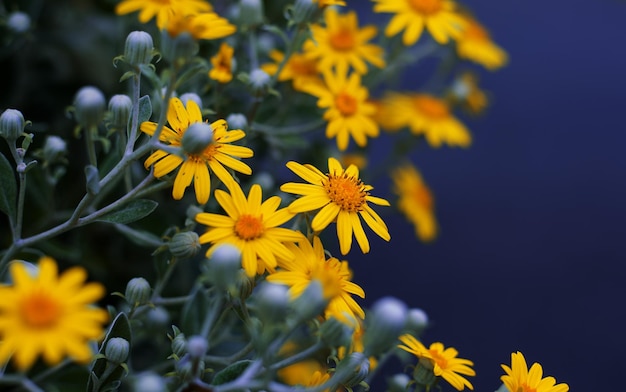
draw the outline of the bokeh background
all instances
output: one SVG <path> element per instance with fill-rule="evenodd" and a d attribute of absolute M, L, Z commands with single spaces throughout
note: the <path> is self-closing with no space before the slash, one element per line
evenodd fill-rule
<path fill-rule="evenodd" d="M 464 2 L 491 31 L 496 42 L 509 51 L 510 65 L 494 73 L 481 71 L 481 85 L 492 93 L 492 106 L 480 119 L 462 117 L 475 136 L 470 149 L 421 148 L 411 156 L 435 194 L 441 234 L 433 244 L 423 245 L 413 235 L 413 229 L 402 217 L 386 215 L 392 236 L 391 244 L 373 238 L 371 253 L 360 258 L 357 251 L 349 255 L 356 281 L 366 289 L 366 305 L 390 294 L 426 311 L 432 324 L 423 337 L 425 342 L 440 341 L 458 349 L 461 357 L 473 359 L 478 376 L 472 380 L 477 391 L 493 391 L 499 387 L 500 364 L 509 362 L 511 351 L 522 350 L 529 362 L 540 361 L 547 373 L 570 385 L 572 391 L 620 391 L 626 347 L 624 335 L 626 288 L 626 129 L 626 1 L 611 0 L 514 0 L 510 1 L 470 0 Z M 62 114 L 77 89 L 86 84 L 97 84 L 109 96 L 116 91 L 118 74 L 111 66 L 111 59 L 122 52 L 125 33 L 112 18 L 103 17 L 101 12 L 112 9 L 114 1 L 54 1 L 3 2 L 7 9 L 24 6 L 37 10 L 36 23 L 47 32 L 19 47 L 3 46 L 0 67 L 0 108 L 17 107 L 42 130 L 46 120 L 50 130 L 71 130 L 73 122 Z M 406 85 L 420 85 L 428 74 L 428 67 L 418 66 L 406 74 Z M 124 246 L 104 250 L 107 258 L 121 262 L 120 268 L 140 268 L 123 263 Z M 351 8 L 371 7 L 367 0 L 347 0 Z M 389 190 L 389 183 L 381 179 L 375 190 Z M 102 238 L 111 232 L 100 227 Z"/>

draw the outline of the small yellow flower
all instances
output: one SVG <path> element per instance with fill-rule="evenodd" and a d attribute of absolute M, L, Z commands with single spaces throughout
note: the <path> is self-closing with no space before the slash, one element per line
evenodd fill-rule
<path fill-rule="evenodd" d="M 282 242 L 294 242 L 302 239 L 302 233 L 285 228 L 278 227 L 291 219 L 294 215 L 285 208 L 277 209 L 282 201 L 279 196 L 273 196 L 262 203 L 262 189 L 257 183 L 251 187 L 247 200 L 239 184 L 235 183 L 230 188 L 230 194 L 221 190 L 215 190 L 215 198 L 228 216 L 212 213 L 200 213 L 196 215 L 196 221 L 209 227 L 207 231 L 199 237 L 199 242 L 203 244 L 210 243 L 211 247 L 206 251 L 207 258 L 222 244 L 230 244 L 238 248 L 242 254 L 242 265 L 248 276 L 252 277 L 256 274 L 263 274 L 266 270 L 272 272 L 277 264 L 277 257 L 286 260 L 294 259 L 293 253 Z"/>
<path fill-rule="evenodd" d="M 378 125 L 372 118 L 376 110 L 375 106 L 367 101 L 369 93 L 366 87 L 361 85 L 361 78 L 359 74 L 355 73 L 348 75 L 327 70 L 323 73 L 326 86 L 314 85 L 303 85 L 302 90 L 319 98 L 316 106 L 327 110 L 323 114 L 324 119 L 328 121 L 326 132 L 326 138 L 336 138 L 337 147 L 341 151 L 347 150 L 350 137 L 354 139 L 358 146 L 363 147 L 367 145 L 367 137 L 377 137 L 379 133 Z"/>
<path fill-rule="evenodd" d="M 165 28 L 171 37 L 176 37 L 183 33 L 188 33 L 195 39 L 200 39 L 209 40 L 222 38 L 234 34 L 237 28 L 226 19 L 213 12 L 189 13 L 183 9 L 175 7 L 174 11 L 169 14 L 169 18 L 165 26 Z"/>
<path fill-rule="evenodd" d="M 441 377 L 456 389 L 461 391 L 467 388 L 473 391 L 473 386 L 464 376 L 475 376 L 475 372 L 471 367 L 474 363 L 467 359 L 457 358 L 458 353 L 457 350 L 451 347 L 445 348 L 443 344 L 438 342 L 432 343 L 428 349 L 413 336 L 406 334 L 399 338 L 403 345 L 398 345 L 399 348 L 412 354 L 419 358 L 423 358 L 429 360 L 433 366 L 433 372 L 435 376 Z"/>
<path fill-rule="evenodd" d="M 329 8 L 324 12 L 325 27 L 315 24 L 311 26 L 312 39 L 305 42 L 303 47 L 306 54 L 309 58 L 319 61 L 318 70 L 323 71 L 336 67 L 338 74 L 346 74 L 351 66 L 358 74 L 364 74 L 368 71 L 366 61 L 377 67 L 381 68 L 385 66 L 383 49 L 376 45 L 367 43 L 377 34 L 377 28 L 371 24 L 360 29 L 359 27 L 357 15 L 353 10 L 344 15 L 339 14 L 335 9 Z"/>
<path fill-rule="evenodd" d="M 56 261 L 48 257 L 41 257 L 37 276 L 32 276 L 22 262 L 15 262 L 9 267 L 13 285 L 0 286 L 0 365 L 4 364 L 11 358 L 16 367 L 22 371 L 29 369 L 41 353 L 48 366 L 60 363 L 66 355 L 81 363 L 88 363 L 93 355 L 89 341 L 101 338 L 103 334 L 103 325 L 108 319 L 108 314 L 105 310 L 90 306 L 104 296 L 105 288 L 99 283 L 84 283 L 87 277 L 86 271 L 80 267 L 70 268 L 59 276 Z"/>
<path fill-rule="evenodd" d="M 278 81 L 292 81 L 292 85 L 295 90 L 302 90 L 302 86 L 319 85 L 323 87 L 324 83 L 321 78 L 317 68 L 318 62 L 316 59 L 312 59 L 301 53 L 293 53 L 286 62 L 277 78 Z M 277 50 L 272 50 L 269 55 L 273 62 L 264 64 L 260 68 L 271 76 L 277 72 L 279 64 L 284 60 L 284 53 Z"/>
<path fill-rule="evenodd" d="M 326 319 L 332 316 L 341 321 L 354 327 L 358 327 L 358 319 L 363 319 L 365 315 L 363 310 L 351 296 L 356 295 L 364 299 L 365 294 L 362 288 L 351 281 L 352 273 L 346 261 L 341 261 L 332 257 L 327 259 L 320 238 L 315 235 L 312 246 L 306 238 L 302 238 L 298 246 L 291 244 L 286 245 L 296 257 L 291 260 L 279 260 L 278 264 L 282 269 L 267 276 L 267 281 L 283 284 L 290 287 L 289 292 L 292 298 L 296 298 L 301 295 L 312 281 L 316 280 L 321 284 L 324 296 L 329 302 L 324 313 Z"/>
<path fill-rule="evenodd" d="M 510 392 L 569 392 L 569 387 L 566 383 L 556 384 L 556 379 L 550 376 L 543 378 L 543 371 L 542 366 L 538 363 L 534 363 L 529 370 L 525 359 L 522 352 L 511 353 L 511 367 L 505 365 L 501 365 L 506 374 L 501 376 L 501 380 Z"/>
<path fill-rule="evenodd" d="M 331 222 L 336 221 L 337 225 L 337 233 L 342 255 L 347 254 L 351 250 L 353 233 L 363 253 L 369 253 L 370 246 L 362 225 L 359 215 L 375 233 L 386 241 L 391 240 L 387 227 L 381 217 L 369 206 L 368 202 L 379 205 L 389 206 L 389 202 L 381 198 L 371 196 L 369 192 L 374 187 L 364 184 L 359 177 L 359 169 L 353 164 L 344 169 L 336 158 L 329 157 L 328 162 L 329 173 L 325 174 L 310 164 L 305 165 L 292 161 L 287 163 L 287 167 L 309 184 L 295 183 L 287 183 L 282 185 L 280 189 L 284 192 L 297 194 L 304 196 L 292 202 L 288 208 L 294 213 L 300 213 L 318 210 L 311 223 L 311 227 L 314 231 L 318 232 L 326 228 Z"/>
<path fill-rule="evenodd" d="M 221 83 L 227 83 L 231 81 L 233 77 L 232 71 L 234 48 L 224 42 L 220 46 L 218 53 L 213 56 L 210 60 L 213 68 L 208 73 L 208 77 Z"/>
<path fill-rule="evenodd" d="M 123 15 L 139 11 L 139 22 L 146 23 L 156 16 L 157 28 L 162 29 L 168 24 L 168 21 L 174 10 L 182 10 L 187 14 L 191 14 L 203 12 L 208 12 L 212 10 L 211 4 L 203 0 L 124 0 L 117 4 L 114 12 L 118 15 Z"/>
<path fill-rule="evenodd" d="M 404 30 L 402 38 L 404 44 L 408 46 L 418 41 L 425 27 L 435 40 L 441 44 L 446 44 L 450 38 L 458 38 L 465 23 L 464 19 L 456 9 L 456 2 L 449 0 L 372 0 L 376 3 L 374 7 L 374 12 L 381 13 L 395 13 L 385 30 L 386 36 L 394 36 Z"/>
<path fill-rule="evenodd" d="M 241 173 L 250 175 L 252 171 L 250 167 L 236 158 L 248 158 L 253 156 L 252 150 L 246 147 L 228 144 L 241 139 L 246 135 L 242 130 L 227 130 L 228 125 L 225 120 L 217 120 L 210 125 L 213 131 L 213 140 L 204 150 L 197 154 L 186 153 L 185 158 L 162 150 L 158 150 L 151 154 L 143 165 L 147 168 L 154 164 L 154 175 L 158 178 L 162 177 L 180 167 L 175 179 L 172 194 L 174 199 L 179 200 L 183 197 L 185 190 L 193 180 L 197 203 L 203 204 L 208 201 L 211 187 L 209 169 L 229 188 L 235 183 L 232 175 L 225 167 L 229 168 Z M 202 116 L 199 106 L 192 100 L 188 100 L 186 109 L 180 99 L 172 98 L 169 105 L 167 116 L 170 127 L 164 126 L 160 135 L 159 140 L 173 147 L 180 147 L 186 131 L 193 123 L 202 123 Z M 141 131 L 149 135 L 153 135 L 157 127 L 157 123 L 151 122 L 143 122 L 140 127 Z"/>
<path fill-rule="evenodd" d="M 330 378 L 330 375 L 325 367 L 318 361 L 314 359 L 307 359 L 281 369 L 277 372 L 279 378 L 286 384 L 292 386 L 314 387 L 322 384 Z"/>
<path fill-rule="evenodd" d="M 457 40 L 457 44 L 456 49 L 459 57 L 475 62 L 482 65 L 491 70 L 495 70 L 505 65 L 508 60 L 508 55 L 504 50 L 492 41 L 489 33 L 484 26 L 474 19 L 470 17 L 465 17 L 466 25 L 463 29 L 461 34 Z"/>
<path fill-rule="evenodd" d="M 414 166 L 407 164 L 393 170 L 391 174 L 394 186 L 394 191 L 399 197 L 397 205 L 399 209 L 415 227 L 416 234 L 421 241 L 428 242 L 434 240 L 437 234 L 438 228 L 437 222 L 434 212 L 434 198 L 428 186 L 424 183 L 420 174 Z"/>

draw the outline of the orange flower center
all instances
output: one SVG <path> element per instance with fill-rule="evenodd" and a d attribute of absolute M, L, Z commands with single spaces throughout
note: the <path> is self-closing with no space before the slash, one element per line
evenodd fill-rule
<path fill-rule="evenodd" d="M 465 39 L 480 41 L 489 41 L 490 37 L 488 31 L 476 22 L 470 22 L 464 30 L 464 35 Z"/>
<path fill-rule="evenodd" d="M 250 215 L 244 214 L 237 219 L 234 228 L 235 232 L 239 238 L 247 241 L 256 239 L 262 235 L 264 231 L 264 227 L 262 217 L 258 217 Z"/>
<path fill-rule="evenodd" d="M 57 323 L 61 315 L 61 308 L 57 302 L 46 293 L 41 291 L 37 291 L 32 293 L 23 300 L 20 307 L 22 319 L 29 327 L 36 328 L 45 328 L 50 327 Z"/>
<path fill-rule="evenodd" d="M 340 206 L 340 209 L 351 212 L 357 212 L 361 210 L 366 203 L 367 192 L 364 190 L 364 186 L 361 180 L 350 177 L 345 173 L 339 176 L 333 174 L 329 174 L 327 180 L 323 180 L 322 184 L 332 202 Z"/>
<path fill-rule="evenodd" d="M 304 76 L 314 76 L 318 74 L 317 67 L 317 62 L 306 59 L 304 56 L 292 56 L 290 60 L 290 67 L 294 74 Z"/>
<path fill-rule="evenodd" d="M 358 104 L 357 100 L 351 95 L 345 92 L 341 92 L 336 96 L 335 100 L 335 104 L 337 108 L 343 116 L 351 116 L 357 112 Z"/>
<path fill-rule="evenodd" d="M 311 273 L 311 278 L 319 281 L 323 289 L 323 294 L 326 299 L 331 299 L 337 296 L 341 293 L 341 278 L 337 272 L 338 263 L 337 259 L 332 258 L 322 263 L 317 263 L 316 266 Z"/>
<path fill-rule="evenodd" d="M 418 205 L 422 206 L 427 209 L 432 209 L 433 205 L 433 198 L 431 193 L 429 189 L 425 186 L 418 186 L 412 191 L 411 195 L 413 199 Z"/>
<path fill-rule="evenodd" d="M 523 384 L 517 388 L 516 392 L 536 392 L 538 391 L 534 388 L 529 387 L 527 384 Z"/>
<path fill-rule="evenodd" d="M 426 116 L 431 118 L 438 119 L 445 118 L 449 116 L 449 110 L 448 106 L 444 101 L 437 98 L 426 95 L 421 95 L 414 98 L 414 103 L 416 107 L 420 112 Z"/>
<path fill-rule="evenodd" d="M 339 51 L 348 51 L 353 49 L 356 43 L 355 41 L 355 37 L 352 31 L 344 28 L 339 30 L 330 36 L 330 43 L 333 48 Z"/>
<path fill-rule="evenodd" d="M 434 362 L 442 369 L 446 369 L 447 367 L 448 361 L 439 351 L 433 350 L 428 350 L 431 355 Z"/>
<path fill-rule="evenodd" d="M 442 7 L 442 3 L 441 0 L 408 0 L 410 6 L 417 12 L 423 15 L 432 15 L 438 13 Z"/>

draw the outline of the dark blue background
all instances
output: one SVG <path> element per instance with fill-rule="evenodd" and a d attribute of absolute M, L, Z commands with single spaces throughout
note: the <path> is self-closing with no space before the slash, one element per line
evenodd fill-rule
<path fill-rule="evenodd" d="M 433 245 L 423 245 L 415 239 L 411 226 L 400 217 L 388 218 L 392 239 L 389 245 L 373 239 L 371 253 L 352 262 L 356 281 L 367 290 L 367 304 L 387 294 L 400 297 L 413 307 L 422 307 L 429 315 L 433 324 L 424 336 L 424 342 L 441 341 L 458 349 L 461 357 L 474 359 L 477 376 L 472 380 L 477 391 L 494 391 L 500 385 L 501 363 L 509 363 L 511 351 L 522 350 L 529 362 L 541 362 L 545 372 L 570 385 L 572 391 L 622 391 L 622 373 L 626 363 L 623 331 L 626 293 L 626 125 L 626 2 L 614 0 L 574 1 L 503 1 L 481 0 L 464 2 L 491 31 L 495 40 L 509 52 L 512 62 L 499 72 L 482 74 L 482 86 L 493 93 L 494 100 L 487 115 L 477 120 L 465 119 L 475 138 L 471 149 L 421 149 L 412 156 L 435 193 L 441 235 Z"/>

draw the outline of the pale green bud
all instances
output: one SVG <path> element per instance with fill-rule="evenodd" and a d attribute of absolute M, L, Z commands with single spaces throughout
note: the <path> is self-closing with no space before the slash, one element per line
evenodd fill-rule
<path fill-rule="evenodd" d="M 193 101 L 197 104 L 199 108 L 202 108 L 202 100 L 198 94 L 190 92 L 189 92 L 181 95 L 180 95 L 179 99 L 181 100 L 185 107 L 187 106 L 187 102 L 189 101 Z"/>
<path fill-rule="evenodd" d="M 232 292 L 231 291 L 231 295 L 238 298 L 243 301 L 247 299 L 252 293 L 255 287 L 255 281 L 249 277 L 247 275 L 243 269 L 240 269 L 237 279 L 237 290 Z"/>
<path fill-rule="evenodd" d="M 209 280 L 218 290 L 225 291 L 236 288 L 238 282 L 241 269 L 241 251 L 236 247 L 230 244 L 223 244 L 217 246 L 213 251 L 211 257 L 206 264 L 206 273 Z"/>
<path fill-rule="evenodd" d="M 394 347 L 395 343 L 406 324 L 407 314 L 407 306 L 401 301 L 392 297 L 385 297 L 375 302 L 371 310 L 366 316 L 366 328 L 363 340 L 365 349 L 364 350 L 367 356 L 375 356 L 383 353 Z"/>
<path fill-rule="evenodd" d="M 171 343 L 171 347 L 172 351 L 176 356 L 181 357 L 186 353 L 187 342 L 186 342 L 185 334 L 181 333 L 177 335 L 174 338 Z"/>
<path fill-rule="evenodd" d="M 108 108 L 110 115 L 109 120 L 109 124 L 113 129 L 120 130 L 126 130 L 131 113 L 133 105 L 131 99 L 126 95 L 122 94 L 118 94 L 111 97 L 108 104 Z"/>
<path fill-rule="evenodd" d="M 19 110 L 13 109 L 6 109 L 0 116 L 0 135 L 8 141 L 13 142 L 19 138 L 23 134 L 26 123 L 22 114 Z"/>
<path fill-rule="evenodd" d="M 388 388 L 387 392 L 406 392 L 408 384 L 410 381 L 410 377 L 407 375 L 402 373 L 398 373 L 387 379 L 387 384 Z"/>
<path fill-rule="evenodd" d="M 11 13 L 10 13 L 7 19 L 6 24 L 9 30 L 17 34 L 22 34 L 26 32 L 30 29 L 31 25 L 31 19 L 29 15 L 23 12 L 16 11 Z"/>
<path fill-rule="evenodd" d="M 256 69 L 251 71 L 249 75 L 248 84 L 252 91 L 256 94 L 264 93 L 268 91 L 270 86 L 271 79 L 269 75 L 261 69 Z"/>
<path fill-rule="evenodd" d="M 125 297 L 127 302 L 132 306 L 136 306 L 148 303 L 150 299 L 151 295 L 151 287 L 148 281 L 142 277 L 138 277 L 130 280 L 127 284 L 125 292 Z"/>
<path fill-rule="evenodd" d="M 97 126 L 102 121 L 104 114 L 106 102 L 103 93 L 95 87 L 91 86 L 87 86 L 80 89 L 77 93 L 74 99 L 75 117 L 78 123 L 85 128 L 89 128 Z"/>
<path fill-rule="evenodd" d="M 190 155 L 196 155 L 202 153 L 213 140 L 213 130 L 210 124 L 202 122 L 198 122 L 190 125 L 185 132 L 182 138 L 182 147 L 185 152 Z"/>
<path fill-rule="evenodd" d="M 230 129 L 238 129 L 240 130 L 245 129 L 249 126 L 248 125 L 247 119 L 245 115 L 240 113 L 233 113 L 229 115 L 228 115 L 226 119 L 226 121 Z"/>
<path fill-rule="evenodd" d="M 192 231 L 187 231 L 183 232 L 179 232 L 174 235 L 168 244 L 169 249 L 173 256 L 178 258 L 185 259 L 190 258 L 196 255 L 199 251 L 201 247 L 198 234 Z"/>
<path fill-rule="evenodd" d="M 190 337 L 187 341 L 186 349 L 191 358 L 202 358 L 205 354 L 208 349 L 208 342 L 203 336 L 195 335 Z"/>
<path fill-rule="evenodd" d="M 413 334 L 420 335 L 429 324 L 429 320 L 427 314 L 421 309 L 417 308 L 413 308 L 408 311 L 406 326 L 406 330 L 413 333 Z"/>
<path fill-rule="evenodd" d="M 129 353 L 130 347 L 130 343 L 126 339 L 118 337 L 114 337 L 107 341 L 105 349 L 105 356 L 107 360 L 115 364 L 119 364 L 123 363 L 127 360 Z"/>
<path fill-rule="evenodd" d="M 142 31 L 132 31 L 126 38 L 124 54 L 124 58 L 131 66 L 137 66 L 150 63 L 153 57 L 154 49 L 153 39 L 149 33 Z"/>
<path fill-rule="evenodd" d="M 295 4 L 289 9 L 292 12 L 288 13 L 290 24 L 299 24 L 308 22 L 312 20 L 314 15 L 318 12 L 319 6 L 311 0 L 296 0 Z"/>
<path fill-rule="evenodd" d="M 149 392 L 167 392 L 167 385 L 164 379 L 156 373 L 149 371 L 140 374 L 136 377 L 133 383 L 134 391 Z"/>
<path fill-rule="evenodd" d="M 241 23 L 247 26 L 257 26 L 263 24 L 264 20 L 263 21 L 264 11 L 263 2 L 260 0 L 241 0 L 240 5 L 239 15 L 239 19 Z"/>
<path fill-rule="evenodd" d="M 437 380 L 437 377 L 434 373 L 434 364 L 432 360 L 424 357 L 420 357 L 413 371 L 413 378 L 419 386 L 428 388 L 433 385 L 434 385 Z"/>
<path fill-rule="evenodd" d="M 67 152 L 67 145 L 65 141 L 61 138 L 55 135 L 49 135 L 46 139 L 44 143 L 43 150 L 43 157 L 46 163 L 53 163 L 59 161 Z"/>
<path fill-rule="evenodd" d="M 353 331 L 349 326 L 333 317 L 331 317 L 323 322 L 319 330 L 321 339 L 328 347 L 338 347 L 347 346 L 351 343 Z"/>
<path fill-rule="evenodd" d="M 294 300 L 293 305 L 294 313 L 299 321 L 303 321 L 312 319 L 323 313 L 327 306 L 328 301 L 323 294 L 323 289 L 320 282 L 317 280 L 312 280 L 304 291 Z"/>
<path fill-rule="evenodd" d="M 255 298 L 257 302 L 258 310 L 258 316 L 266 323 L 274 323 L 285 319 L 289 309 L 289 296 L 287 286 L 265 282 L 259 286 L 257 294 Z"/>

